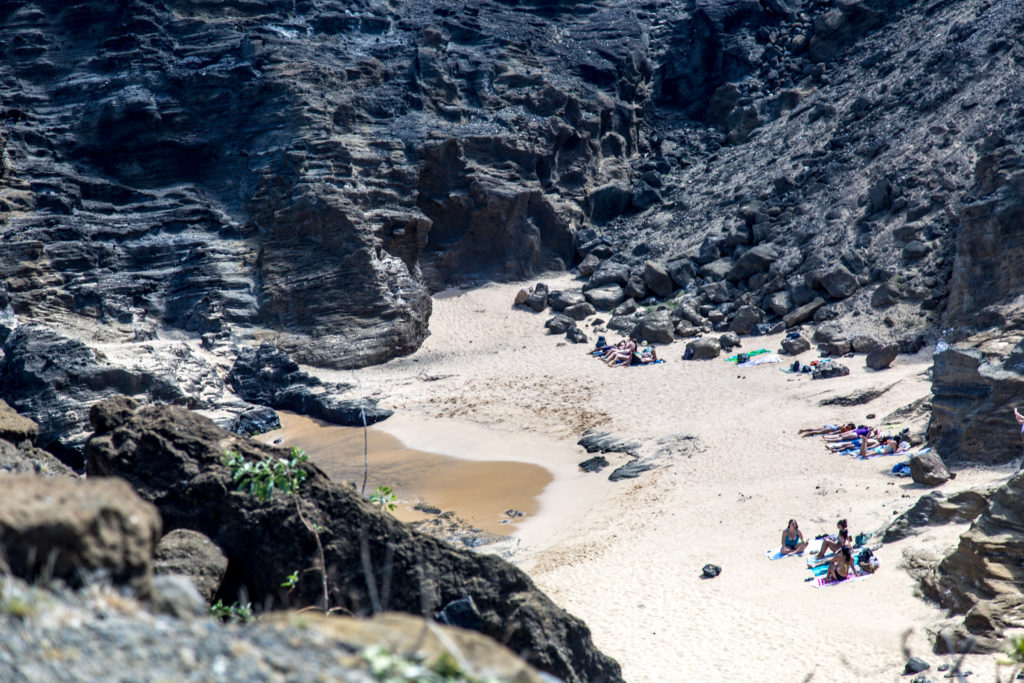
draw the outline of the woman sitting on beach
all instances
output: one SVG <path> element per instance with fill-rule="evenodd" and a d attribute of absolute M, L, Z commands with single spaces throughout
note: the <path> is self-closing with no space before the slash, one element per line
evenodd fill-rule
<path fill-rule="evenodd" d="M 846 519 L 841 519 L 836 523 L 839 530 L 836 536 L 827 536 L 822 539 L 821 548 L 817 556 L 819 560 L 823 559 L 827 552 L 835 552 L 849 543 L 848 534 L 849 536 L 847 521 Z"/>
<path fill-rule="evenodd" d="M 780 550 L 781 554 L 786 555 L 797 553 L 801 553 L 808 545 L 799 529 L 798 524 L 795 519 L 791 519 L 783 533 L 782 538 L 782 544 Z"/>
<path fill-rule="evenodd" d="M 837 435 L 845 431 L 850 431 L 856 428 L 852 422 L 844 425 L 839 425 L 827 424 L 820 428 L 810 428 L 800 429 L 798 432 L 801 436 L 806 437 L 820 435 L 824 436 Z"/>
<path fill-rule="evenodd" d="M 649 345 L 647 341 L 643 341 L 639 349 L 635 351 L 632 357 L 631 365 L 641 365 L 653 363 L 658 360 L 656 352 L 653 347 Z"/>
<path fill-rule="evenodd" d="M 849 546 L 843 546 L 830 563 L 826 576 L 826 581 L 842 581 L 849 577 L 851 573 L 855 576 L 858 574 L 854 560 L 852 551 Z"/>

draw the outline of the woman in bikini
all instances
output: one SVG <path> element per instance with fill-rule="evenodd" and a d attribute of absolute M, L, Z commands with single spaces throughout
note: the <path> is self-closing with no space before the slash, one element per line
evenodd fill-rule
<path fill-rule="evenodd" d="M 817 556 L 818 560 L 822 560 L 828 551 L 838 552 L 840 548 L 848 545 L 848 527 L 846 519 L 841 519 L 837 522 L 838 534 L 834 537 L 825 536 L 822 540 L 821 548 Z"/>
<path fill-rule="evenodd" d="M 830 563 L 826 576 L 826 580 L 830 582 L 836 582 L 844 580 L 849 577 L 851 571 L 855 577 L 857 572 L 851 549 L 847 546 L 843 546 Z"/>
<path fill-rule="evenodd" d="M 800 429 L 797 433 L 804 437 L 808 437 L 818 435 L 837 435 L 843 432 L 855 430 L 856 424 L 849 423 L 845 425 L 839 425 L 827 424 L 820 428 L 810 428 Z"/>
<path fill-rule="evenodd" d="M 783 555 L 786 555 L 803 552 L 807 545 L 795 519 L 791 519 L 783 533 L 780 551 Z"/>

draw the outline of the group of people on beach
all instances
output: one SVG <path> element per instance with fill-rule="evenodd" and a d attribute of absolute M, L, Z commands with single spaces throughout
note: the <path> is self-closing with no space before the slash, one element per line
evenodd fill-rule
<path fill-rule="evenodd" d="M 595 349 L 588 354 L 600 358 L 610 367 L 651 364 L 658 361 L 655 349 L 645 340 L 640 342 L 635 338 L 626 338 L 614 345 L 608 344 L 604 336 L 599 336 L 595 345 Z"/>
<path fill-rule="evenodd" d="M 909 453 L 910 445 L 906 438 L 910 428 L 904 429 L 896 434 L 884 433 L 877 428 L 851 423 L 839 425 L 827 424 L 822 427 L 802 429 L 798 432 L 802 437 L 822 436 L 827 449 L 833 452 L 854 455 L 865 458 L 881 455 L 901 455 Z"/>
<path fill-rule="evenodd" d="M 833 535 L 824 535 L 820 537 L 821 545 L 814 558 L 816 564 L 829 563 L 825 575 L 826 581 L 834 582 L 846 580 L 851 574 L 855 576 L 864 572 L 873 572 L 877 565 L 872 554 L 868 552 L 859 564 L 855 559 L 853 549 L 854 541 L 849 532 L 847 519 L 840 519 L 837 523 L 837 533 Z M 796 520 L 791 518 L 782 535 L 781 555 L 802 554 L 809 546 L 809 542 L 805 540 Z M 827 559 L 831 553 L 831 559 Z"/>

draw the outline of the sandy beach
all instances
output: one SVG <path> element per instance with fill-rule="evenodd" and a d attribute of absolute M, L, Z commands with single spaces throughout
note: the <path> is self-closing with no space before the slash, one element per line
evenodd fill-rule
<path fill-rule="evenodd" d="M 888 474 L 896 458 L 863 461 L 826 452 L 820 439 L 800 439 L 797 429 L 840 420 L 880 424 L 887 414 L 929 394 L 930 352 L 899 357 L 891 368 L 877 373 L 866 368 L 862 355 L 842 360 L 852 370 L 850 376 L 818 381 L 780 371 L 780 365 L 739 368 L 722 360 L 681 362 L 684 342 L 658 348 L 666 363 L 648 367 L 611 369 L 585 354 L 590 348 L 545 333 L 543 315 L 511 307 L 520 283 L 442 292 L 435 296 L 430 336 L 414 355 L 354 372 L 315 372 L 325 378 L 358 383 L 360 390 L 397 414 L 377 427 L 409 448 L 474 460 L 518 462 L 544 466 L 551 474 L 535 512 L 514 525 L 519 546 L 512 558 L 559 604 L 588 623 L 598 647 L 619 660 L 630 682 L 698 680 L 847 681 L 900 680 L 907 654 L 923 656 L 935 666 L 951 659 L 932 655 L 927 630 L 946 615 L 915 595 L 914 581 L 902 567 L 908 554 L 942 554 L 953 547 L 966 525 L 939 526 L 878 551 L 882 569 L 870 578 L 836 587 L 813 588 L 803 559 L 767 560 L 764 549 L 777 547 L 788 518 L 796 518 L 806 537 L 834 531 L 837 518 L 848 517 L 853 532 L 878 532 L 928 489 Z M 606 475 L 629 458 L 609 453 L 610 467 L 598 475 L 579 472 L 578 463 L 589 457 L 576 441 L 590 427 L 641 442 L 641 457 L 658 466 L 634 479 L 611 483 Z M 1016 467 L 963 469 L 941 489 L 944 494 L 1006 479 Z M 821 405 L 823 401 L 870 389 L 886 391 L 866 404 L 847 407 Z M 965 664 L 979 680 L 994 680 L 995 657 L 974 656 Z M 780 336 L 743 338 L 743 350 L 777 349 Z M 540 278 L 554 288 L 579 287 L 570 275 Z M 724 568 L 716 579 L 701 580 L 701 568 L 711 562 Z"/>

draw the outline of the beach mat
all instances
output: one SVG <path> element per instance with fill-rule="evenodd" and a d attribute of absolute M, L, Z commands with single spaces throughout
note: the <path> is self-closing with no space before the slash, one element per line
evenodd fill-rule
<path fill-rule="evenodd" d="M 834 581 L 827 581 L 824 576 L 815 577 L 813 581 L 809 582 L 813 587 L 817 588 L 830 587 L 853 582 L 868 578 L 873 574 L 867 574 L 855 575 L 851 573 L 844 580 L 836 582 Z"/>
<path fill-rule="evenodd" d="M 779 550 L 770 548 L 766 549 L 765 553 L 769 560 L 776 560 L 786 558 L 786 557 L 801 556 L 804 554 L 804 551 L 797 553 L 784 554 Z"/>
<path fill-rule="evenodd" d="M 781 362 L 780 357 L 776 354 L 769 354 L 765 355 L 756 356 L 744 363 L 740 363 L 737 367 L 750 367 L 768 364 L 776 364 Z"/>

